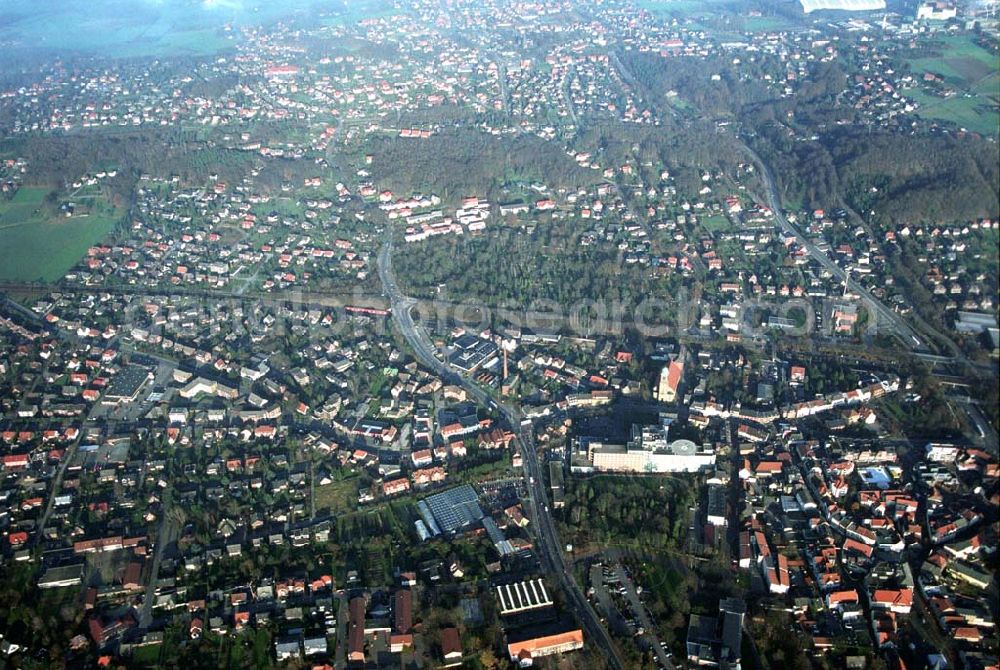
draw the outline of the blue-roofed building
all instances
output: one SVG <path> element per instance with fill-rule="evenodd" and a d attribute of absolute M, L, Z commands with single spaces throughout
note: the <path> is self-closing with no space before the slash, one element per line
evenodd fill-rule
<path fill-rule="evenodd" d="M 493 519 L 489 517 L 485 517 L 482 522 L 487 534 L 497 549 L 501 556 L 507 556 L 515 553 L 516 551 L 510 541 L 506 539 L 502 532 L 496 524 Z"/>
<path fill-rule="evenodd" d="M 417 505 L 419 513 L 431 536 L 436 536 L 441 534 L 441 531 L 437 524 L 429 507 L 425 501 L 419 501 Z"/>
<path fill-rule="evenodd" d="M 473 488 L 469 485 L 464 485 L 430 496 L 423 501 L 429 508 L 441 532 L 448 535 L 454 535 L 467 529 L 479 523 L 484 518 L 484 513 L 478 503 L 478 496 Z"/>

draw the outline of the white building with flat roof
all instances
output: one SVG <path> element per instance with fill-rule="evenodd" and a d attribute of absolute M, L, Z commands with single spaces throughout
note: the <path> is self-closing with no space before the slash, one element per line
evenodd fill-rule
<path fill-rule="evenodd" d="M 625 445 L 592 441 L 587 446 L 587 457 L 595 471 L 646 473 L 698 472 L 715 466 L 715 452 L 686 439 L 668 440 L 668 419 L 656 425 L 634 425 L 632 429 L 632 439 Z"/>
<path fill-rule="evenodd" d="M 827 10 L 846 11 L 869 11 L 884 10 L 886 6 L 885 0 L 799 0 L 805 14 L 815 11 Z"/>
<path fill-rule="evenodd" d="M 514 614 L 530 610 L 551 606 L 553 602 L 541 579 L 533 579 L 524 581 L 498 585 L 494 587 L 500 604 L 500 611 L 502 615 Z"/>
<path fill-rule="evenodd" d="M 930 1 L 920 4 L 917 9 L 916 16 L 917 20 L 941 21 L 945 21 L 956 18 L 957 14 L 957 7 L 949 2 Z"/>

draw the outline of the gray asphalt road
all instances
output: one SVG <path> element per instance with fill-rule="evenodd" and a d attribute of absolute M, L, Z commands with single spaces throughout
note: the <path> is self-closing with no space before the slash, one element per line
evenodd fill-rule
<path fill-rule="evenodd" d="M 626 597 L 636 618 L 644 630 L 643 637 L 649 642 L 661 664 L 669 670 L 675 670 L 666 650 L 661 645 L 655 626 L 649 615 L 648 611 L 641 601 L 635 586 L 621 564 L 617 563 L 615 567 L 618 580 L 624 588 Z"/>
<path fill-rule="evenodd" d="M 169 518 L 170 498 L 168 489 L 164 494 L 160 523 L 154 553 L 153 561 L 140 610 L 139 627 L 144 629 L 148 628 L 152 621 L 152 609 L 155 599 L 156 586 L 158 579 L 159 570 L 165 547 L 171 543 L 177 530 Z"/>
<path fill-rule="evenodd" d="M 391 269 L 392 237 L 391 229 L 387 229 L 386 240 L 377 256 L 377 268 L 380 279 L 391 304 L 394 321 L 422 364 L 435 371 L 445 383 L 459 385 L 480 404 L 496 408 L 517 433 L 524 466 L 523 473 L 529 494 L 527 502 L 536 537 L 536 549 L 544 569 L 557 580 L 567 598 L 567 606 L 579 622 L 590 642 L 606 653 L 609 666 L 617 670 L 624 670 L 624 664 L 612 640 L 573 577 L 571 566 L 565 561 L 560 542 L 549 509 L 539 462 L 530 425 L 522 427 L 520 412 L 516 408 L 498 404 L 479 386 L 450 368 L 437 357 L 437 353 L 427 334 L 414 323 L 411 311 L 417 301 L 402 294 Z"/>
<path fill-rule="evenodd" d="M 776 220 L 784 232 L 795 237 L 797 243 L 807 251 L 809 255 L 843 283 L 854 293 L 860 296 L 869 310 L 878 320 L 878 326 L 897 335 L 906 348 L 912 351 L 927 349 L 927 344 L 903 318 L 878 300 L 865 288 L 856 281 L 827 254 L 805 237 L 784 215 L 779 194 L 771 171 L 759 156 L 750 147 L 745 148 L 759 166 L 765 184 L 767 204 L 771 209 Z"/>

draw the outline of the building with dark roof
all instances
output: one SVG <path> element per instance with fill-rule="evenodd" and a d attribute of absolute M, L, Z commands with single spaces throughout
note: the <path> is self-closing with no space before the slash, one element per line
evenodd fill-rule
<path fill-rule="evenodd" d="M 449 363 L 462 371 L 471 372 L 489 361 L 497 355 L 498 349 L 497 345 L 491 341 L 468 335 L 463 335 L 455 341 L 455 350 L 449 357 Z"/>
<path fill-rule="evenodd" d="M 77 585 L 81 583 L 85 565 L 82 563 L 55 567 L 47 569 L 38 582 L 38 587 L 42 589 L 51 588 L 57 588 Z"/>
<path fill-rule="evenodd" d="M 726 526 L 726 488 L 720 484 L 710 484 L 707 489 L 707 495 L 706 518 L 707 522 L 713 525 L 722 526 Z"/>
<path fill-rule="evenodd" d="M 349 605 L 348 648 L 347 659 L 349 663 L 365 663 L 364 649 L 365 645 L 365 629 L 366 603 L 365 598 L 358 596 L 350 600 Z"/>
<path fill-rule="evenodd" d="M 430 510 L 437 525 L 445 535 L 454 535 L 480 522 L 483 518 L 484 514 L 478 502 L 478 496 L 473 488 L 469 485 L 463 485 L 428 497 L 424 501 Z"/>
<path fill-rule="evenodd" d="M 699 666 L 717 668 L 724 670 L 739 670 L 740 666 L 743 617 L 746 612 L 745 602 L 738 598 L 721 599 L 719 604 L 720 614 L 716 617 L 705 615 L 692 615 L 690 620 L 687 641 L 687 651 L 688 659 L 691 663 Z"/>
<path fill-rule="evenodd" d="M 121 404 L 135 401 L 143 388 L 153 377 L 152 373 L 146 368 L 138 365 L 127 365 L 112 380 L 102 400 L 102 404 Z"/>

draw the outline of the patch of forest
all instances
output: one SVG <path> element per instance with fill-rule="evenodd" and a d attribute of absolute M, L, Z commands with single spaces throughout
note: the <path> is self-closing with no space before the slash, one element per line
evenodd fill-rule
<path fill-rule="evenodd" d="M 573 189 L 596 182 L 599 176 L 577 164 L 556 145 L 533 136 L 498 138 L 474 129 L 452 128 L 437 133 L 426 139 L 406 139 L 393 136 L 372 137 L 366 144 L 365 151 L 373 156 L 373 168 L 379 176 L 380 184 L 401 195 L 417 192 L 438 194 L 445 200 L 455 200 L 470 194 L 495 200 L 500 198 L 502 185 L 514 181 L 539 182 L 555 189 Z"/>
<path fill-rule="evenodd" d="M 559 511 L 559 519 L 564 528 L 563 537 L 565 541 L 581 548 L 588 546 L 670 549 L 677 547 L 683 540 L 688 523 L 688 508 L 693 500 L 693 485 L 684 479 L 659 476 L 627 476 L 602 476 L 590 478 L 568 477 L 565 495 L 565 507 Z"/>
<path fill-rule="evenodd" d="M 957 221 L 998 217 L 1000 182 L 996 143 L 974 136 L 916 133 L 902 127 L 896 130 L 868 128 L 861 123 L 853 106 L 840 104 L 839 96 L 848 85 L 848 72 L 838 63 L 820 63 L 792 97 L 779 97 L 764 82 L 764 76 L 777 74 L 777 67 L 767 56 L 737 65 L 720 58 L 700 60 L 665 59 L 657 55 L 627 52 L 620 57 L 654 102 L 663 108 L 670 90 L 705 117 L 735 122 L 777 178 L 785 202 L 813 209 L 850 205 L 859 212 L 873 212 L 888 222 Z M 719 161 L 741 160 L 725 140 L 705 145 L 715 152 Z"/>
<path fill-rule="evenodd" d="M 533 235 L 514 228 L 500 228 L 478 236 L 452 236 L 399 246 L 393 260 L 398 276 L 405 278 L 408 292 L 416 296 L 478 300 L 490 305 L 527 305 L 533 301 L 550 300 L 565 306 L 591 299 L 616 300 L 633 307 L 652 293 L 659 297 L 670 295 L 663 283 L 670 279 L 654 280 L 642 266 L 622 266 L 616 249 L 581 246 L 572 222 L 563 225 L 554 221 L 539 223 Z M 446 290 L 445 295 L 438 295 L 435 290 L 443 284 Z"/>
<path fill-rule="evenodd" d="M 15 155 L 25 158 L 31 167 L 31 183 L 56 187 L 100 169 L 116 168 L 118 175 L 106 182 L 113 193 L 129 198 L 138 177 L 144 173 L 160 176 L 178 175 L 187 183 L 199 183 L 215 173 L 221 181 L 237 182 L 247 173 L 254 156 L 247 152 L 223 148 L 198 140 L 193 133 L 179 129 L 140 129 L 79 134 L 51 135 L 11 138 L 0 142 L 0 155 Z"/>

